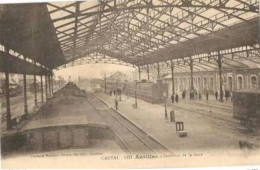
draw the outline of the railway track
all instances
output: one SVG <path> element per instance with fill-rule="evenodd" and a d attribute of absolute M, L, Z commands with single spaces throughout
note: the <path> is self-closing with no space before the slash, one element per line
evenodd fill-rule
<path fill-rule="evenodd" d="M 215 107 L 216 106 L 207 105 L 207 103 L 205 103 L 201 104 L 196 102 L 190 102 L 190 101 L 186 103 L 181 102 L 177 105 L 187 108 L 192 108 L 192 109 L 197 111 L 211 113 L 209 114 L 215 115 L 222 118 L 228 119 L 232 119 L 233 114 L 233 110 L 231 109 L 220 108 L 219 106 Z"/>
<path fill-rule="evenodd" d="M 217 104 L 213 104 L 209 102 L 210 103 L 206 103 L 198 101 L 192 101 L 195 103 L 202 106 L 206 106 L 207 107 L 216 109 L 229 112 L 232 113 L 233 111 L 232 107 L 222 106 Z"/>
<path fill-rule="evenodd" d="M 211 122 L 215 124 L 220 126 L 238 130 L 245 130 L 244 127 L 243 128 L 238 120 L 233 120 L 229 117 L 221 115 L 215 116 L 217 115 L 211 112 L 206 111 L 208 110 L 199 109 L 195 109 L 191 107 L 190 108 L 186 106 L 177 106 L 180 104 L 176 104 L 172 106 L 174 107 L 173 108 L 180 111 L 185 111 L 192 114 L 198 114 L 202 116 Z"/>
<path fill-rule="evenodd" d="M 22 103 L 18 103 L 20 104 L 16 104 L 12 106 L 10 110 L 11 112 L 11 119 L 22 116 L 24 113 L 24 104 Z M 27 103 L 28 107 L 28 111 L 34 110 L 33 109 L 34 105 L 34 101 L 33 100 L 29 100 Z M 1 112 L 2 116 L 1 114 L 1 121 L 5 121 L 6 119 L 6 109 L 2 109 Z"/>
<path fill-rule="evenodd" d="M 133 154 L 154 154 L 158 155 L 166 153 L 170 153 L 170 151 L 156 140 L 143 131 L 123 116 L 109 107 L 99 99 L 92 94 L 88 94 L 88 100 L 106 122 L 115 133 L 120 139 L 124 147 L 124 148 L 121 149 L 127 150 L 128 153 Z"/>

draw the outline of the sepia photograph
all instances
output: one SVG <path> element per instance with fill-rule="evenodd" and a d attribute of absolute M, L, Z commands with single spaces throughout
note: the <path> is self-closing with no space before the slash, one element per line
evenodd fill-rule
<path fill-rule="evenodd" d="M 1 168 L 7 169 L 52 168 L 69 169 L 86 168 L 170 168 L 240 166 L 260 165 L 260 35 L 259 0 L 84 0 L 82 1 L 58 1 L 15 3 L 0 3 L 0 72 Z"/>

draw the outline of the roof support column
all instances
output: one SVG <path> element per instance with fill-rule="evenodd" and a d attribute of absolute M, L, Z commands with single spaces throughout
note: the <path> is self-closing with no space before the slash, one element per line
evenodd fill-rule
<path fill-rule="evenodd" d="M 46 100 L 47 102 L 48 90 L 48 86 L 47 75 L 45 75 L 45 86 L 46 96 Z"/>
<path fill-rule="evenodd" d="M 7 130 L 10 130 L 12 127 L 11 122 L 11 118 L 10 103 L 10 98 L 9 83 L 9 72 L 7 72 L 9 71 L 5 72 L 5 87 L 6 103 L 6 117 L 7 123 L 6 121 L 7 125 Z"/>
<path fill-rule="evenodd" d="M 219 51 L 218 50 L 218 55 L 217 60 L 219 71 L 219 75 L 220 89 L 220 102 L 223 102 L 223 86 L 222 71 L 222 56 L 221 56 Z"/>
<path fill-rule="evenodd" d="M 51 88 L 52 96 L 54 91 L 53 86 L 53 72 L 51 75 Z"/>
<path fill-rule="evenodd" d="M 49 92 L 50 98 L 52 96 L 51 91 L 51 81 L 50 83 L 51 79 L 50 81 L 50 75 L 48 73 L 48 80 Z"/>
<path fill-rule="evenodd" d="M 9 58 L 6 58 L 5 62 L 6 61 L 5 67 L 6 66 L 7 68 L 5 74 L 5 88 L 6 104 L 6 116 L 7 130 L 10 130 L 12 128 L 11 119 L 10 101 L 10 97 L 9 84 Z M 9 54 L 9 50 L 6 46 L 6 48 L 5 52 L 8 54 Z"/>
<path fill-rule="evenodd" d="M 106 73 L 104 76 L 104 85 L 105 91 L 106 93 L 106 88 L 107 90 L 106 85 Z"/>
<path fill-rule="evenodd" d="M 157 65 L 157 79 L 160 79 L 160 67 L 158 62 Z"/>
<path fill-rule="evenodd" d="M 42 105 L 44 101 L 43 90 L 43 85 L 42 74 L 40 78 L 41 78 L 41 97 Z"/>
<path fill-rule="evenodd" d="M 175 88 L 174 75 L 174 64 L 172 60 L 171 61 L 171 69 L 172 83 L 172 93 L 174 96 L 175 92 Z"/>
<path fill-rule="evenodd" d="M 193 77 L 193 60 L 194 59 L 190 58 L 190 70 L 191 72 L 190 77 L 191 75 L 190 80 L 190 84 L 191 82 L 190 86 L 191 90 L 194 90 L 194 86 Z"/>
<path fill-rule="evenodd" d="M 150 79 L 149 81 L 150 78 L 149 77 L 149 65 L 147 65 L 147 79 L 149 83 Z"/>
<path fill-rule="evenodd" d="M 139 78 L 139 83 L 141 80 L 141 73 L 140 66 L 138 66 L 138 70 Z"/>
<path fill-rule="evenodd" d="M 27 87 L 26 74 L 23 74 L 23 79 L 24 93 L 24 113 L 26 118 L 28 118 L 28 111 L 27 96 Z"/>
<path fill-rule="evenodd" d="M 34 72 L 34 96 L 35 106 L 37 106 L 37 93 L 36 80 L 36 75 Z"/>

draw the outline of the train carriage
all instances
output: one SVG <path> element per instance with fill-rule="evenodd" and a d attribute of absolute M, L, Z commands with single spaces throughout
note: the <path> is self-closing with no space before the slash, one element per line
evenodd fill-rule
<path fill-rule="evenodd" d="M 136 93 L 137 98 L 139 98 L 147 101 L 153 103 L 160 103 L 164 102 L 165 98 L 163 95 L 163 92 L 166 92 L 167 95 L 168 91 L 168 85 L 161 82 L 154 83 L 150 82 L 107 82 L 106 86 L 107 92 L 112 91 L 118 89 L 118 88 L 122 90 L 122 93 L 127 94 L 125 95 L 135 96 Z"/>

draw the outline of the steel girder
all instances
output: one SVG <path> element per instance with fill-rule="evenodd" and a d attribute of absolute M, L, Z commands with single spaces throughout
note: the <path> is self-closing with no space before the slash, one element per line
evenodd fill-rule
<path fill-rule="evenodd" d="M 258 64 L 259 66 L 257 67 L 260 67 L 260 62 L 259 63 L 260 55 L 260 48 L 259 44 L 255 44 L 254 46 L 246 46 L 225 50 L 227 51 L 221 51 L 220 53 L 222 57 L 222 67 L 225 72 L 225 70 L 240 69 L 250 69 L 250 64 Z M 218 71 L 217 56 L 218 56 L 217 52 L 213 52 L 211 53 L 198 55 L 191 57 L 187 57 L 182 59 L 163 61 L 165 62 L 159 62 L 158 64 L 160 68 L 160 72 L 164 74 L 170 74 L 170 66 L 171 62 L 173 62 L 174 68 L 174 72 L 190 72 L 190 61 L 192 58 L 193 62 L 194 72 L 199 71 Z M 158 67 L 157 64 L 149 64 L 149 71 L 152 72 L 157 72 Z M 147 70 L 147 65 L 144 65 L 140 67 L 142 72 L 146 72 Z M 247 65 L 245 61 L 247 61 Z M 254 68 L 254 66 L 251 67 Z"/>
<path fill-rule="evenodd" d="M 181 46 L 178 48 L 190 48 L 192 51 L 192 47 L 182 47 L 182 42 L 191 41 L 195 38 L 205 36 L 226 40 L 225 36 L 214 34 L 217 30 L 226 29 L 235 24 L 243 22 L 247 23 L 251 18 L 258 17 L 259 7 L 259 0 L 253 0 L 246 2 L 239 0 L 145 0 L 102 0 L 94 2 L 74 2 L 66 4 L 58 3 L 46 3 L 54 25 L 56 29 L 57 36 L 64 54 L 67 60 L 67 63 L 87 55 L 94 52 L 98 52 L 102 50 L 105 54 L 128 63 L 136 65 L 147 65 L 146 61 L 153 57 L 159 58 L 157 61 L 152 59 L 150 63 L 160 61 L 159 56 L 153 56 L 157 52 L 172 46 Z M 166 51 L 161 56 L 169 55 Z M 161 59 L 166 61 L 165 58 Z"/>
<path fill-rule="evenodd" d="M 121 65 L 136 68 L 138 67 L 134 65 L 123 61 L 115 58 L 110 58 L 112 57 L 107 56 L 101 52 L 97 53 L 95 52 L 90 54 L 85 57 L 78 58 L 77 60 L 74 60 L 65 65 L 63 65 L 57 68 L 57 70 L 59 70 L 70 67 L 82 65 L 89 64 L 94 64 L 101 63 L 110 64 Z"/>

